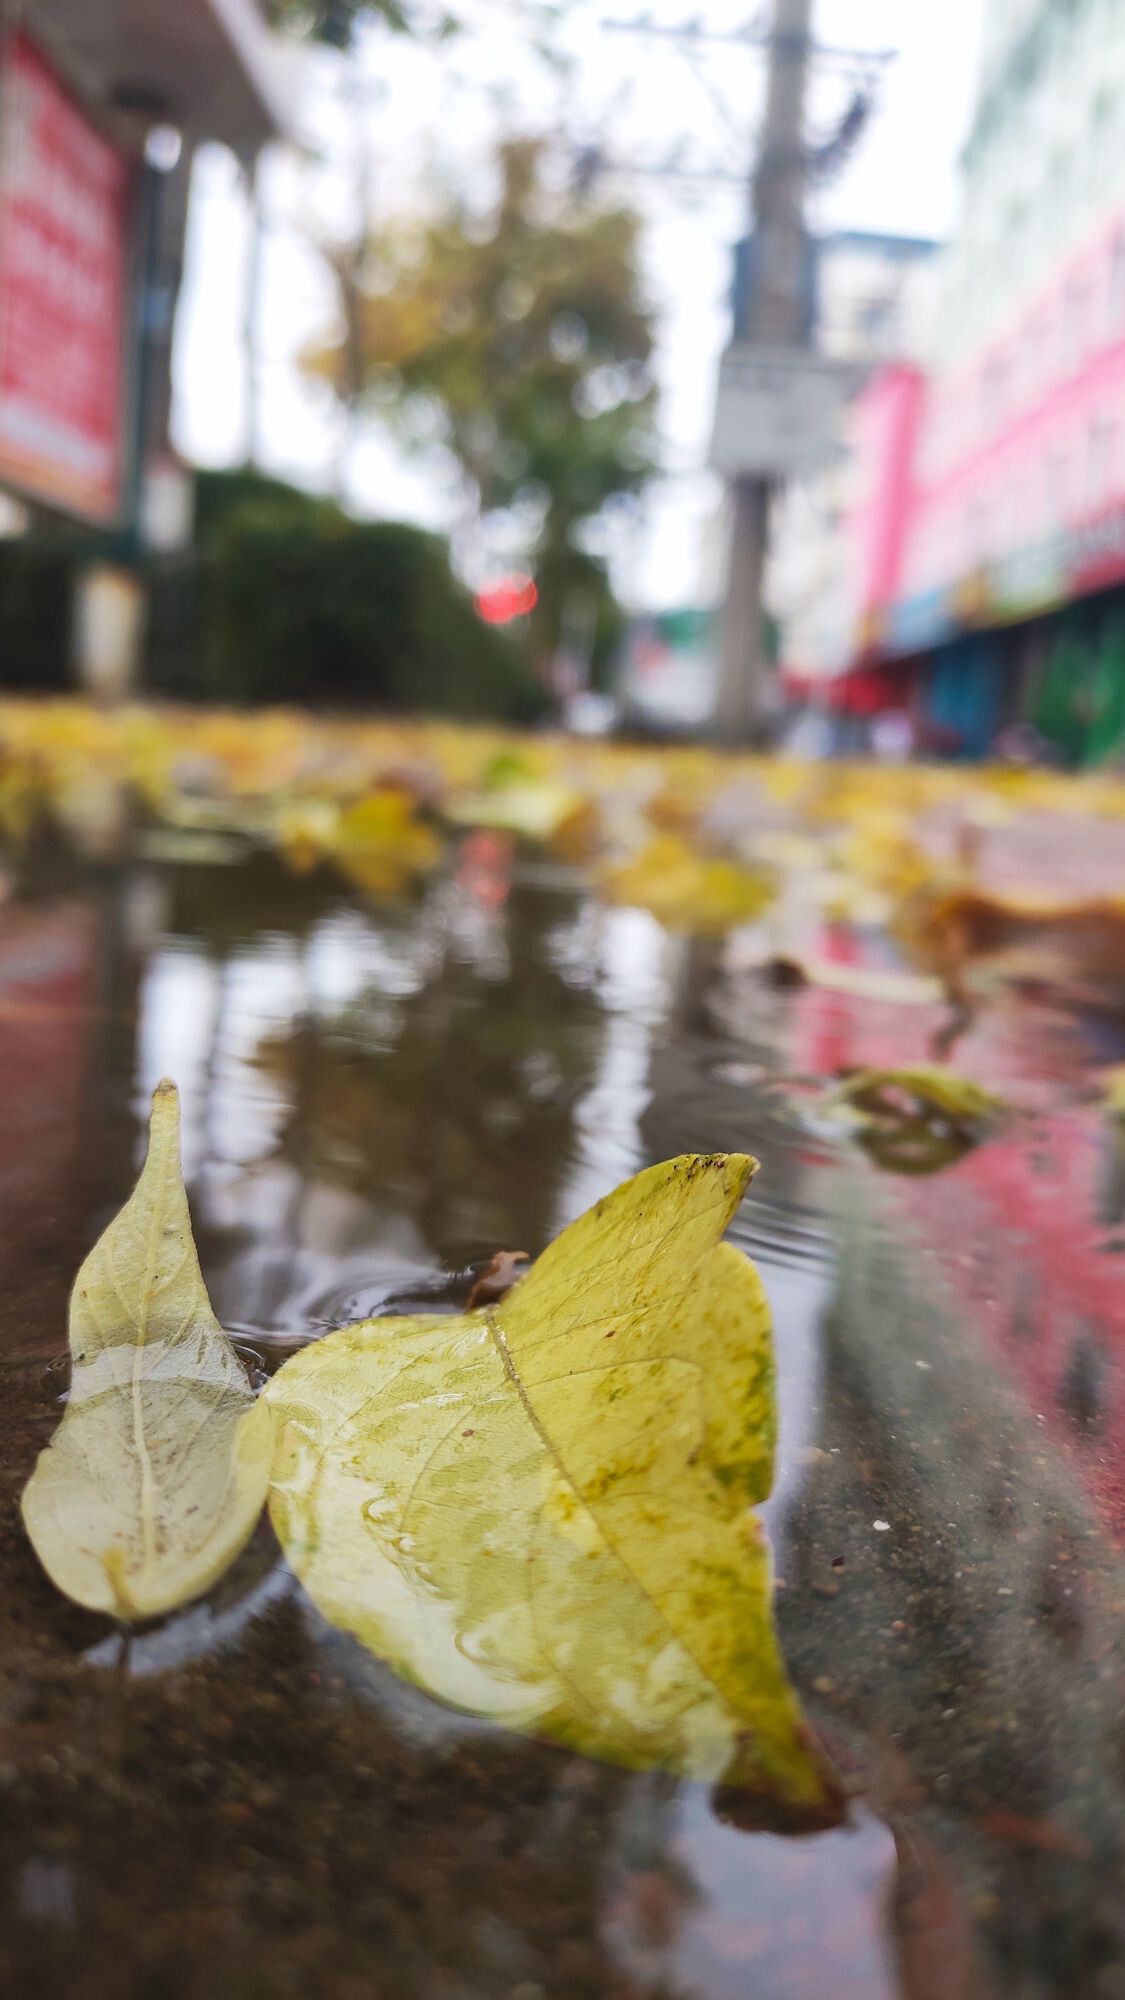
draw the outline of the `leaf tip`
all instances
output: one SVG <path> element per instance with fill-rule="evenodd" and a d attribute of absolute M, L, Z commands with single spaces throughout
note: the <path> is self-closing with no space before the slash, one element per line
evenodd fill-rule
<path fill-rule="evenodd" d="M 750 1181 L 759 1169 L 760 1163 L 756 1157 L 742 1152 L 718 1152 L 683 1156 L 689 1172 L 715 1176 L 730 1194 L 734 1207 L 740 1201 Z"/>
<path fill-rule="evenodd" d="M 157 1085 L 152 1095 L 150 1119 L 150 1139 L 159 1131 L 169 1136 L 178 1146 L 180 1121 L 180 1100 L 177 1084 L 166 1076 Z"/>

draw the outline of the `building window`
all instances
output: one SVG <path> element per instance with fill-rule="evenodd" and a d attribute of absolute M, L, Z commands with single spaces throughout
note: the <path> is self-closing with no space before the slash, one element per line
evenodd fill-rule
<path fill-rule="evenodd" d="M 988 523 L 986 506 L 982 499 L 978 498 L 971 502 L 965 510 L 962 526 L 962 543 L 958 572 L 963 575 L 977 569 L 985 559 L 988 534 Z"/>
<path fill-rule="evenodd" d="M 870 352 L 882 355 L 890 353 L 897 339 L 898 315 L 896 301 L 884 295 L 869 297 L 858 302 L 855 311 L 856 330 L 862 347 Z"/>
<path fill-rule="evenodd" d="M 994 354 L 985 363 L 981 378 L 980 391 L 981 426 L 987 431 L 998 428 L 1004 420 L 1006 409 L 1008 371 L 1005 358 Z"/>
<path fill-rule="evenodd" d="M 1035 385 L 1041 393 L 1055 380 L 1055 314 L 1048 309 L 1035 326 Z"/>
<path fill-rule="evenodd" d="M 1089 289 L 1084 283 L 1073 282 L 1068 286 L 1064 297 L 1062 319 L 1062 348 L 1061 359 L 1064 372 L 1073 372 L 1084 355 L 1088 340 L 1089 322 Z"/>
<path fill-rule="evenodd" d="M 1011 500 L 1009 546 L 1013 548 L 1026 544 L 1034 535 L 1034 511 L 1036 500 L 1034 483 L 1028 476 L 1028 469 L 1025 463 L 1018 463 L 1011 468 L 1010 477 Z"/>
<path fill-rule="evenodd" d="M 1039 387 L 1041 333 L 1039 320 L 1033 317 L 1021 327 L 1013 360 L 1014 398 L 1017 408 L 1034 403 Z"/>
<path fill-rule="evenodd" d="M 1091 422 L 1087 439 L 1085 510 L 1090 511 L 1097 509 L 1107 498 L 1111 489 L 1114 468 L 1113 464 L 1116 436 L 1114 423 L 1107 418 L 1097 417 Z"/>
<path fill-rule="evenodd" d="M 1114 234 L 1110 250 L 1106 289 L 1107 327 L 1111 335 L 1125 327 L 1125 227 Z"/>
<path fill-rule="evenodd" d="M 1043 521 L 1045 532 L 1050 533 L 1062 523 L 1066 512 L 1066 477 L 1067 471 L 1065 455 L 1057 449 L 1048 452 L 1044 460 L 1043 481 Z"/>

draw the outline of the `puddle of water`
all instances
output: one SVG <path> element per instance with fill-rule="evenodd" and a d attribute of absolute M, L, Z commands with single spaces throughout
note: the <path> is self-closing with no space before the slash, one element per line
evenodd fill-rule
<path fill-rule="evenodd" d="M 0 1517 L 0 1984 L 92 1996 L 384 1996 L 391 2000 L 892 2000 L 1111 2000 L 1125 1993 L 1125 1722 L 1122 1714 L 1125 1163 L 1087 1093 L 1093 1066 L 1119 1056 L 1118 1030 L 1015 1002 L 973 1026 L 957 1060 L 1022 1108 L 1012 1124 L 939 1175 L 897 1179 L 811 1127 L 787 1079 L 926 1056 L 930 1015 L 819 990 L 778 994 L 720 951 L 670 940 L 643 912 L 595 910 L 572 880 L 541 866 L 479 899 L 438 881 L 413 905 L 379 911 L 255 858 L 221 869 L 143 861 L 12 904 L 0 914 L 0 1269 L 6 1298 Z M 500 1247 L 536 1251 L 593 1200 L 648 1161 L 680 1151 L 749 1147 L 764 1163 L 733 1233 L 761 1263 L 775 1311 L 782 1400 L 782 1457 L 769 1511 L 782 1639 L 801 1697 L 860 1797 L 848 1827 L 802 1840 L 737 1830 L 694 1788 L 612 1770 L 448 1716 L 322 1622 L 284 1568 L 265 1526 L 211 1598 L 129 1642 L 52 1594 L 23 1539 L 14 1500 L 58 1414 L 67 1289 L 81 1256 L 130 1188 L 151 1088 L 167 1072 L 182 1086 L 185 1161 L 202 1262 L 218 1315 L 270 1366 L 296 1342 L 362 1314 L 450 1297 L 449 1275 Z"/>

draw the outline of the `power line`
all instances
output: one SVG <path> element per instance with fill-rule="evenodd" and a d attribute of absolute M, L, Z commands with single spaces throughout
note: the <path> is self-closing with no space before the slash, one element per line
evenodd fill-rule
<path fill-rule="evenodd" d="M 800 37 L 779 32 L 753 18 L 738 28 L 724 30 L 707 27 L 699 17 L 676 24 L 656 22 L 650 15 L 642 14 L 630 19 L 604 17 L 600 25 L 609 31 L 639 34 L 686 44 L 732 46 L 775 53 L 782 57 L 803 56 L 809 61 L 868 70 L 885 66 L 896 58 L 897 49 L 858 49 L 846 46 L 820 43 L 809 37 Z"/>
<path fill-rule="evenodd" d="M 846 164 L 874 114 L 880 72 L 898 53 L 893 49 L 859 49 L 819 43 L 808 33 L 793 29 L 776 19 L 766 22 L 759 13 L 732 30 L 709 28 L 699 16 L 675 24 L 656 21 L 646 12 L 632 18 L 606 17 L 600 24 L 609 31 L 647 36 L 676 44 L 695 78 L 731 130 L 735 122 L 719 91 L 709 83 L 699 58 L 706 46 L 739 47 L 755 54 L 765 53 L 769 66 L 799 64 L 806 72 L 813 62 L 845 65 L 857 72 L 845 110 L 825 139 L 803 145 L 804 164 L 811 180 L 822 185 Z M 596 144 L 583 147 L 579 177 L 587 188 L 597 174 L 604 172 L 697 184 L 746 184 L 751 168 L 738 169 L 718 159 L 701 166 L 681 162 L 682 146 L 660 161 L 622 160 L 611 162 Z"/>

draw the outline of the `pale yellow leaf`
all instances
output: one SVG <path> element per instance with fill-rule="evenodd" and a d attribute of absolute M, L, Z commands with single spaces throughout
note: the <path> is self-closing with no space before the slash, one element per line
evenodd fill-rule
<path fill-rule="evenodd" d="M 842 1081 L 833 1092 L 833 1101 L 861 1114 L 877 1118 L 933 1112 L 962 1127 L 994 1122 L 1008 1110 L 1003 1098 L 952 1069 L 932 1064 L 915 1064 L 886 1069 L 872 1068 L 857 1070 Z"/>
<path fill-rule="evenodd" d="M 450 802 L 446 808 L 447 817 L 456 823 L 507 831 L 535 841 L 549 841 L 561 834 L 570 822 L 588 811 L 587 800 L 571 786 L 558 780 L 530 778 L 497 785 L 494 789 L 464 794 Z"/>
<path fill-rule="evenodd" d="M 21 1510 L 36 1553 L 57 1586 L 85 1607 L 133 1621 L 160 1614 L 202 1593 L 223 1572 L 251 1533 L 265 1499 L 271 1431 L 233 1347 L 212 1313 L 197 1259 L 179 1160 L 179 1106 L 175 1086 L 165 1080 L 154 1094 L 148 1152 L 136 1189 L 79 1270 L 70 1303 L 71 1392 L 63 1420 L 25 1487 Z"/>
<path fill-rule="evenodd" d="M 1118 1064 L 1107 1069 L 1103 1075 L 1104 1102 L 1106 1110 L 1112 1119 L 1125 1122 L 1125 1064 Z"/>
<path fill-rule="evenodd" d="M 444 1703 L 608 1760 L 719 1781 L 793 1812 L 832 1816 L 838 1793 L 806 1734 L 772 1628 L 769 1552 L 752 1509 L 770 1490 L 776 1421 L 769 1307 L 755 1266 L 720 1239 L 755 1165 L 746 1156 L 686 1156 L 642 1172 L 566 1230 L 497 1306 L 457 1317 L 366 1322 L 330 1335 L 287 1362 L 265 1393 L 279 1433 L 269 1501 L 274 1525 L 292 1564 L 322 1612 Z"/>
<path fill-rule="evenodd" d="M 677 834 L 657 834 L 630 860 L 604 866 L 599 880 L 602 893 L 613 903 L 646 908 L 670 929 L 701 935 L 716 935 L 757 918 L 773 901 L 777 892 L 772 877 L 762 869 L 750 868 L 731 858 L 699 852 Z"/>

